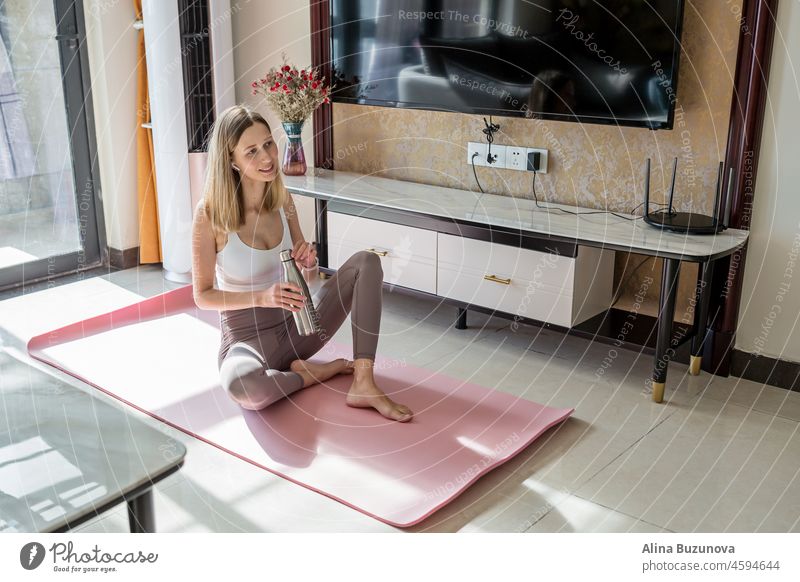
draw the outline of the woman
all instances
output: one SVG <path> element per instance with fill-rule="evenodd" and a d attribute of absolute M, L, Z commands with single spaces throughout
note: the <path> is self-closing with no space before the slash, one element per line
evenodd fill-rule
<path fill-rule="evenodd" d="M 195 209 L 192 237 L 194 302 L 201 309 L 220 310 L 221 340 L 218 363 L 222 385 L 229 395 L 245 409 L 258 410 L 298 390 L 342 373 L 354 375 L 345 403 L 355 407 L 372 407 L 387 418 L 403 422 L 412 419 L 411 409 L 390 399 L 374 382 L 373 368 L 379 333 L 382 304 L 382 267 L 378 256 L 365 250 L 354 253 L 322 287 L 315 299 L 322 331 L 306 336 L 300 336 L 291 313 L 299 310 L 306 298 L 297 284 L 281 283 L 280 250 L 291 249 L 294 261 L 305 271 L 316 267 L 316 250 L 304 238 L 291 194 L 284 188 L 279 172 L 278 149 L 265 118 L 244 106 L 232 106 L 221 113 L 213 125 L 208 146 L 208 165 L 203 199 Z M 319 351 L 342 324 L 352 307 L 353 361 L 340 358 L 326 363 L 311 363 L 306 360 Z"/>

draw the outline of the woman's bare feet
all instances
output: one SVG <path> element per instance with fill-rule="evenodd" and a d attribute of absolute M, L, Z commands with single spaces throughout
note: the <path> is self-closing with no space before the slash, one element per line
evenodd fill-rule
<path fill-rule="evenodd" d="M 354 379 L 345 401 L 349 406 L 365 408 L 371 407 L 376 409 L 382 415 L 390 419 L 405 422 L 411 419 L 413 414 L 409 408 L 392 400 L 375 384 L 370 362 L 366 362 L 362 360 L 360 374 Z M 303 377 L 303 388 L 322 382 L 338 374 L 354 374 L 355 364 L 350 360 L 340 358 L 329 362 L 320 364 L 298 359 L 291 362 L 290 369 Z"/>
<path fill-rule="evenodd" d="M 317 383 L 322 382 L 338 374 L 353 374 L 353 361 L 342 358 L 324 363 L 313 363 L 306 360 L 295 360 L 291 362 L 290 367 L 291 370 L 298 373 L 302 376 L 304 388 Z"/>
<path fill-rule="evenodd" d="M 377 386 L 372 378 L 360 377 L 356 377 L 353 382 L 349 392 L 346 398 L 346 402 L 349 406 L 356 407 L 373 407 L 381 414 L 387 418 L 401 422 L 407 422 L 412 418 L 413 413 L 407 406 L 397 403 L 392 400 Z"/>

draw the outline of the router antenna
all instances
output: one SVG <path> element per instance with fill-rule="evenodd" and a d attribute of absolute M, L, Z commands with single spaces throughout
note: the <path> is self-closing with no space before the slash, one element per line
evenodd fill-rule
<path fill-rule="evenodd" d="M 676 173 L 678 160 L 677 156 L 674 160 L 672 174 L 671 186 L 670 189 L 668 203 L 668 214 L 674 214 L 673 206 L 674 188 L 675 190 Z"/>
<path fill-rule="evenodd" d="M 644 182 L 644 200 L 645 210 L 642 218 L 644 223 L 659 229 L 686 234 L 693 234 L 702 235 L 719 233 L 727 228 L 733 203 L 733 167 L 728 179 L 726 200 L 723 200 L 723 174 L 725 167 L 725 161 L 720 161 L 718 172 L 711 216 L 695 212 L 675 211 L 673 207 L 677 178 L 678 155 L 673 162 L 671 183 L 669 187 L 668 202 L 661 204 L 655 213 L 650 214 L 650 188 L 651 158 L 646 158 Z M 661 182 L 665 184 L 666 171 L 662 170 Z M 662 198 L 667 198 L 665 187 Z M 664 168 L 660 159 L 659 164 Z M 668 206 L 667 211 L 663 208 Z"/>
<path fill-rule="evenodd" d="M 723 230 L 728 228 L 730 219 L 731 208 L 732 204 L 732 193 L 733 187 L 734 169 L 732 166 L 729 170 L 728 185 L 725 202 L 725 209 L 723 226 Z"/>
<path fill-rule="evenodd" d="M 722 188 L 721 184 L 723 172 L 723 162 L 720 162 L 719 165 L 717 182 L 716 187 L 713 211 L 713 216 L 712 216 L 715 227 L 719 224 L 721 209 L 720 202 L 721 204 L 721 198 Z"/>
<path fill-rule="evenodd" d="M 644 213 L 645 217 L 649 216 L 649 201 L 650 179 L 650 158 L 646 158 L 646 169 L 644 185 L 645 186 L 644 197 Z"/>

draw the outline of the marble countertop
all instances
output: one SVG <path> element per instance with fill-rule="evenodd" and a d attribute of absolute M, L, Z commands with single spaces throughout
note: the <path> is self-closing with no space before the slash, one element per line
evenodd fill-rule
<path fill-rule="evenodd" d="M 458 222 L 466 221 L 484 225 L 507 227 L 595 246 L 607 246 L 655 256 L 669 256 L 692 260 L 723 256 L 744 245 L 749 234 L 747 230 L 729 229 L 717 235 L 687 235 L 665 231 L 648 225 L 641 220 L 627 220 L 610 214 L 570 215 L 559 211 L 537 208 L 532 198 L 513 197 L 410 182 L 363 174 L 310 168 L 307 176 L 283 176 L 284 183 L 291 192 L 328 200 L 339 200 L 412 212 L 449 219 Z M 539 201 L 543 205 L 581 212 L 597 210 Z M 619 212 L 624 216 L 635 216 Z"/>

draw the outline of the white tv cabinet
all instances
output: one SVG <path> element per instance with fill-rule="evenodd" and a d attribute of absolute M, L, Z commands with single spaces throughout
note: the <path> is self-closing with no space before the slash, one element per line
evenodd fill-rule
<path fill-rule="evenodd" d="M 716 235 L 686 235 L 655 229 L 637 220 L 627 220 L 608 214 L 573 215 L 537 208 L 533 200 L 415 183 L 348 172 L 312 169 L 307 176 L 283 178 L 289 191 L 316 199 L 318 253 L 322 272 L 332 272 L 357 250 L 367 249 L 381 256 L 386 284 L 447 301 L 458 308 L 456 328 L 466 328 L 466 309 L 474 309 L 600 339 L 613 327 L 611 303 L 614 252 L 618 250 L 664 258 L 658 313 L 646 337 L 655 335 L 652 400 L 663 401 L 668 364 L 678 345 L 692 339 L 690 373 L 699 374 L 708 315 L 710 279 L 714 260 L 730 255 L 747 243 L 748 231 L 731 228 Z M 680 261 L 700 263 L 694 324 L 673 324 Z M 548 205 L 576 211 L 590 210 L 552 203 Z"/>
<path fill-rule="evenodd" d="M 336 269 L 356 251 L 369 250 L 381 256 L 385 283 L 462 301 L 512 315 L 519 315 L 564 327 L 572 327 L 611 307 L 613 279 L 614 251 L 582 246 L 575 257 L 439 232 L 329 210 L 327 217 L 328 268 Z"/>

